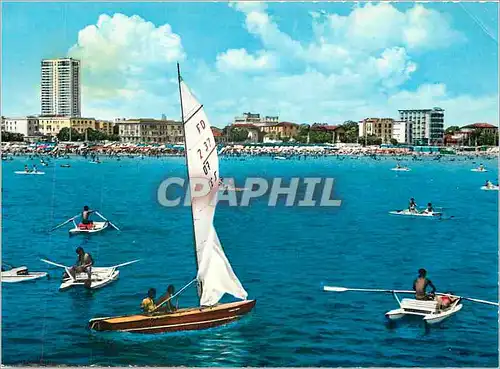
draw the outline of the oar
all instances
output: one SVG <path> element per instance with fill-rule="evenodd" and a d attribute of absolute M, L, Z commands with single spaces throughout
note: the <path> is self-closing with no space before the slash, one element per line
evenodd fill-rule
<path fill-rule="evenodd" d="M 112 227 L 119 231 L 120 229 L 110 221 L 108 220 L 97 211 L 94 212 L 105 221 L 109 223 Z"/>
<path fill-rule="evenodd" d="M 51 232 L 63 226 L 72 221 L 80 215 L 75 215 L 75 216 L 69 219 L 57 226 L 56 226 L 49 231 Z"/>
<path fill-rule="evenodd" d="M 351 288 L 330 286 L 324 286 L 324 291 L 335 292 L 346 292 L 350 291 L 357 292 L 371 292 L 394 293 L 402 293 L 415 294 L 415 291 L 405 290 L 399 290 L 377 289 Z M 494 302 L 473 298 L 459 296 L 445 293 L 440 293 L 438 292 L 434 294 L 437 295 L 445 296 L 445 295 L 470 301 L 489 305 L 500 306 L 498 302 Z"/>
<path fill-rule="evenodd" d="M 415 294 L 415 291 L 405 290 L 396 290 L 380 289 L 376 289 L 354 288 L 338 287 L 334 286 L 324 286 L 324 291 L 333 292 L 346 292 L 350 291 L 357 292 L 372 292 L 393 293 L 404 293 Z"/>
<path fill-rule="evenodd" d="M 136 259 L 136 260 L 131 261 L 120 264 L 110 267 L 111 268 L 116 268 L 124 266 L 135 263 L 139 261 L 140 261 L 140 259 Z"/>
<path fill-rule="evenodd" d="M 64 265 L 60 264 L 44 259 L 39 259 L 44 262 L 58 267 L 65 268 L 70 268 Z"/>

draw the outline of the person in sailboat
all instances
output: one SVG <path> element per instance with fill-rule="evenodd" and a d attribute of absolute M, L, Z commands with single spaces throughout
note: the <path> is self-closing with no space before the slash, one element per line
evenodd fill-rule
<path fill-rule="evenodd" d="M 436 289 L 431 280 L 427 278 L 427 273 L 425 269 L 421 268 L 418 272 L 418 276 L 413 283 L 413 290 L 415 291 L 417 300 L 433 300 L 435 296 Z M 431 287 L 431 291 L 428 295 L 426 291 L 427 287 Z"/>
<path fill-rule="evenodd" d="M 169 285 L 167 289 L 167 291 L 165 295 L 159 298 L 157 302 L 157 306 L 158 306 L 163 303 L 159 310 L 169 312 L 173 312 L 177 310 L 177 306 L 172 305 L 172 297 L 175 293 L 175 288 L 173 285 Z M 178 305 L 178 301 L 177 299 L 177 304 L 175 305 Z"/>
<path fill-rule="evenodd" d="M 90 254 L 85 252 L 82 247 L 78 247 L 76 250 L 78 257 L 76 265 L 75 265 L 69 269 L 71 276 L 75 279 L 77 273 L 81 273 L 85 272 L 88 276 L 88 280 L 92 279 L 91 278 L 91 269 L 94 262 Z"/>
<path fill-rule="evenodd" d="M 148 296 L 142 300 L 141 304 L 141 308 L 144 313 L 149 313 L 153 312 L 156 308 L 156 305 L 154 300 L 156 297 L 156 289 L 152 288 L 151 287 L 148 291 Z"/>

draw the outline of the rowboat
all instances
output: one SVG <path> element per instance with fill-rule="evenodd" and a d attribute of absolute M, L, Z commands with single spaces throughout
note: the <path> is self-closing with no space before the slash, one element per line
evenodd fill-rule
<path fill-rule="evenodd" d="M 494 185 L 492 186 L 483 186 L 482 185 L 481 190 L 490 191 L 497 191 L 499 190 L 499 186 L 498 185 Z"/>
<path fill-rule="evenodd" d="M 77 273 L 74 279 L 69 272 L 70 267 L 44 259 L 40 260 L 44 262 L 65 269 L 65 273 L 63 275 L 62 282 L 59 288 L 60 292 L 66 290 L 72 287 L 77 287 L 82 286 L 88 289 L 98 289 L 106 286 L 118 279 L 119 271 L 117 268 L 137 262 L 138 260 L 132 261 L 109 267 L 92 267 L 91 270 L 90 280 L 87 273 Z"/>
<path fill-rule="evenodd" d="M 411 171 L 411 169 L 406 167 L 394 167 L 396 168 L 391 168 L 392 171 Z"/>
<path fill-rule="evenodd" d="M 46 172 L 38 171 L 32 171 L 28 172 L 24 171 L 15 171 L 14 173 L 18 175 L 44 175 L 45 173 Z"/>
<path fill-rule="evenodd" d="M 402 210 L 390 211 L 389 214 L 396 215 L 408 216 L 425 217 L 430 217 L 430 218 L 434 217 L 438 217 L 442 216 L 442 212 L 425 212 L 427 211 L 421 212 L 413 212 L 407 209 Z"/>
<path fill-rule="evenodd" d="M 376 289 L 366 288 L 351 288 L 331 286 L 324 286 L 323 290 L 329 292 L 349 292 L 347 291 L 360 292 L 391 293 L 399 305 L 398 309 L 388 311 L 385 315 L 388 320 L 397 320 L 407 316 L 421 316 L 423 321 L 430 325 L 439 323 L 455 314 L 461 310 L 463 306 L 461 302 L 465 300 L 471 302 L 495 306 L 499 306 L 499 302 L 494 302 L 468 297 L 459 296 L 447 293 L 435 293 L 435 296 L 447 296 L 451 299 L 455 299 L 447 307 L 443 308 L 435 297 L 433 300 L 419 300 L 407 298 L 399 299 L 398 294 L 410 294 L 414 295 L 416 291 L 404 290 Z"/>
<path fill-rule="evenodd" d="M 178 78 L 182 121 L 184 127 L 185 155 L 190 187 L 192 222 L 195 248 L 194 253 L 198 275 L 176 293 L 148 312 L 114 317 L 102 317 L 91 319 L 88 323 L 89 329 L 97 331 L 115 331 L 137 333 L 156 333 L 193 330 L 200 330 L 223 325 L 236 321 L 250 312 L 256 304 L 256 300 L 247 300 L 247 294 L 234 272 L 224 252 L 213 223 L 220 183 L 219 165 L 215 141 L 208 118 L 203 108 L 181 78 L 178 65 Z M 200 306 L 169 312 L 160 312 L 161 306 L 179 295 L 196 282 Z M 226 293 L 242 301 L 227 303 L 218 303 Z M 198 186 L 207 191 L 200 191 Z"/>
<path fill-rule="evenodd" d="M 13 267 L 2 264 L 1 279 L 2 283 L 16 283 L 28 281 L 31 281 L 47 276 L 47 272 L 29 272 L 26 266 L 17 267 Z"/>
<path fill-rule="evenodd" d="M 109 223 L 109 222 L 106 221 L 102 222 L 94 222 L 90 224 L 81 224 L 83 223 L 77 224 L 73 219 L 74 228 L 70 229 L 69 231 L 70 235 L 85 234 L 91 234 L 100 232 L 104 230 L 108 227 Z"/>
<path fill-rule="evenodd" d="M 83 234 L 92 234 L 100 232 L 106 229 L 110 225 L 117 230 L 121 230 L 117 226 L 107 219 L 101 214 L 97 211 L 94 211 L 95 214 L 100 217 L 103 221 L 101 222 L 94 222 L 87 224 L 80 223 L 76 223 L 75 219 L 81 215 L 78 214 L 53 228 L 49 231 L 53 231 L 65 225 L 70 222 L 72 222 L 74 226 L 69 232 L 70 236 L 74 235 Z"/>
<path fill-rule="evenodd" d="M 444 309 L 439 308 L 438 301 L 434 300 L 420 300 L 405 298 L 400 300 L 395 292 L 393 295 L 400 307 L 396 309 L 387 312 L 385 315 L 389 320 L 397 320 L 409 315 L 412 316 L 422 316 L 425 323 L 430 324 L 435 324 L 440 322 L 447 318 L 448 318 L 455 314 L 462 309 L 461 298 L 457 299 L 446 308 Z"/>
<path fill-rule="evenodd" d="M 488 170 L 484 169 L 476 168 L 471 169 L 472 172 L 488 172 Z"/>

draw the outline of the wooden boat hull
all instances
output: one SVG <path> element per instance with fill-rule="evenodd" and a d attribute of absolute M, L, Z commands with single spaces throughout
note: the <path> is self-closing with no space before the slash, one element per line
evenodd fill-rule
<path fill-rule="evenodd" d="M 89 320 L 89 329 L 99 331 L 116 331 L 147 334 L 158 333 L 182 331 L 201 330 L 215 327 L 227 324 L 236 321 L 251 311 L 256 304 L 256 300 L 248 300 L 236 302 L 216 305 L 212 307 L 206 307 L 181 309 L 173 313 L 166 313 L 151 315 L 133 315 L 117 317 L 97 318 Z"/>

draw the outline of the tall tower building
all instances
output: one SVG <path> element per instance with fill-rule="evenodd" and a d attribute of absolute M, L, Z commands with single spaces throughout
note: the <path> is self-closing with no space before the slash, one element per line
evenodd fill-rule
<path fill-rule="evenodd" d="M 80 61 L 72 58 L 63 58 L 59 59 L 44 59 L 41 63 L 41 116 L 54 115 L 74 117 L 81 117 L 81 111 Z"/>
<path fill-rule="evenodd" d="M 433 109 L 417 109 L 399 110 L 401 121 L 412 122 L 412 126 L 411 133 L 413 144 L 418 145 L 442 145 L 444 142 L 444 110 L 438 107 L 434 107 Z"/>

